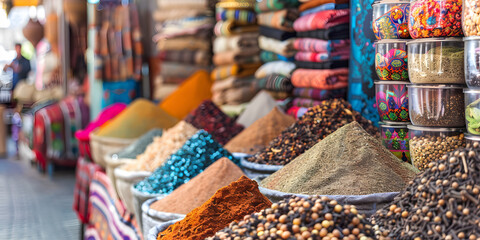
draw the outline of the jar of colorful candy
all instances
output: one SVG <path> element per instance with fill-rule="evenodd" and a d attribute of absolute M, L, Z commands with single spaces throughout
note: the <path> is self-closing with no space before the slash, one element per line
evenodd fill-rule
<path fill-rule="evenodd" d="M 447 37 L 452 37 L 463 36 L 462 26 L 461 22 L 462 16 L 462 0 L 411 0 L 410 11 L 408 26 L 410 34 L 412 38 Z"/>
<path fill-rule="evenodd" d="M 409 150 L 409 140 L 410 140 L 408 127 L 406 126 L 410 124 L 409 122 L 396 124 L 395 125 L 391 124 L 387 124 L 380 122 L 379 124 L 381 129 L 381 133 L 382 141 L 383 145 L 393 154 L 397 157 L 405 162 L 411 163 L 410 155 Z"/>
<path fill-rule="evenodd" d="M 383 39 L 395 39 L 404 38 L 402 39 L 410 38 L 410 35 L 408 31 L 408 19 L 410 4 L 409 0 L 385 0 L 381 1 L 377 1 L 372 5 L 373 11 L 373 19 L 372 24 L 373 30 L 378 40 Z"/>
<path fill-rule="evenodd" d="M 376 102 L 377 108 L 381 121 L 388 123 L 410 122 L 409 113 L 409 103 L 408 94 L 407 83 L 403 82 L 391 82 L 379 81 L 375 82 L 376 90 Z"/>
<path fill-rule="evenodd" d="M 380 80 L 399 81 L 409 81 L 408 72 L 408 67 L 407 40 L 393 40 L 389 39 L 387 40 L 381 40 L 375 43 L 376 52 L 375 59 L 375 65 L 377 74 Z"/>

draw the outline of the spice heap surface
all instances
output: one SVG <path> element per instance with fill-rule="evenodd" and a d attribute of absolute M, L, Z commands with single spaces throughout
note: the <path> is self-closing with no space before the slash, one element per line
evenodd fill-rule
<path fill-rule="evenodd" d="M 278 171 L 261 182 L 261 186 L 270 189 L 290 193 L 313 195 L 364 195 L 385 192 L 400 192 L 410 180 L 415 177 L 417 170 L 411 165 L 400 160 L 382 146 L 380 142 L 366 132 L 356 121 L 341 128 L 321 141 Z"/>
<path fill-rule="evenodd" d="M 227 143 L 232 138 L 243 130 L 243 126 L 236 123 L 233 119 L 224 114 L 212 101 L 208 100 L 201 103 L 202 104 L 185 118 L 186 122 L 191 124 L 195 127 L 199 129 L 203 129 L 212 134 L 216 141 L 223 145 Z"/>
<path fill-rule="evenodd" d="M 124 159 L 134 159 L 145 150 L 150 143 L 152 143 L 154 138 L 162 136 L 162 129 L 154 129 L 143 135 L 137 140 L 133 143 L 121 151 L 115 154 L 117 158 Z"/>
<path fill-rule="evenodd" d="M 223 157 L 226 157 L 237 163 L 239 162 L 233 156 L 214 140 L 212 136 L 202 129 L 193 136 L 175 153 L 169 157 L 163 165 L 154 171 L 151 175 L 135 185 L 136 189 L 142 192 L 153 194 L 168 194 L 200 173 L 217 160 Z"/>
<path fill-rule="evenodd" d="M 166 197 L 157 201 L 152 204 L 151 208 L 158 211 L 163 212 L 186 214 L 193 210 L 195 208 L 200 206 L 212 196 L 219 189 L 237 180 L 244 175 L 240 168 L 227 158 L 222 158 L 217 161 L 207 168 L 206 170 L 195 177 L 188 182 L 182 185 Z"/>
<path fill-rule="evenodd" d="M 143 99 L 138 99 L 132 103 L 123 111 L 114 118 L 100 127 L 100 128 L 96 135 L 104 137 L 121 138 L 130 139 L 139 137 L 154 128 L 166 129 L 175 125 L 178 121 L 177 119 L 171 116 L 159 107 L 147 100 Z"/>
<path fill-rule="evenodd" d="M 392 205 L 378 211 L 373 217 L 374 222 L 378 228 L 379 239 L 480 239 L 480 233 L 480 153 L 479 144 L 475 142 L 473 148 L 462 148 L 443 156 L 440 160 L 430 163 L 429 168 L 415 178 L 395 200 Z"/>
<path fill-rule="evenodd" d="M 158 240 L 202 240 L 213 235 L 218 231 L 226 227 L 233 221 L 238 221 L 248 214 L 252 214 L 268 207 L 272 204 L 266 197 L 261 194 L 255 181 L 251 180 L 243 175 L 241 178 L 225 187 L 220 189 L 207 201 L 197 208 L 192 211 L 182 220 L 176 223 L 158 235 Z"/>
<path fill-rule="evenodd" d="M 362 215 L 358 215 L 357 209 L 353 206 L 347 205 L 343 206 L 339 204 L 334 200 L 330 200 L 325 197 L 314 196 L 307 199 L 296 197 L 291 197 L 274 204 L 271 207 L 254 214 L 245 216 L 242 221 L 231 223 L 229 227 L 216 233 L 215 237 L 209 238 L 214 240 L 229 239 L 286 239 L 290 240 L 299 239 L 360 239 L 365 240 L 374 239 L 374 233 L 371 225 Z"/>
<path fill-rule="evenodd" d="M 246 127 L 248 127 L 261 118 L 267 115 L 272 110 L 278 105 L 275 100 L 269 93 L 265 91 L 261 91 L 254 97 L 248 105 L 244 112 L 238 117 L 237 122 L 238 123 Z"/>
<path fill-rule="evenodd" d="M 165 131 L 161 137 L 156 137 L 153 141 L 145 150 L 145 152 L 137 156 L 137 161 L 127 164 L 122 167 L 124 170 L 131 171 L 147 171 L 152 172 L 163 164 L 168 157 L 180 149 L 184 145 L 186 141 L 194 135 L 199 130 L 184 121 L 181 121 L 173 127 Z"/>
<path fill-rule="evenodd" d="M 295 121 L 292 117 L 285 114 L 275 107 L 270 113 L 255 122 L 231 140 L 224 147 L 231 152 L 239 152 L 243 153 L 252 154 L 256 153 L 266 147 L 273 139 L 281 134 L 283 130 L 292 125 Z"/>
<path fill-rule="evenodd" d="M 342 99 L 331 99 L 323 102 L 319 105 L 309 109 L 295 124 L 283 131 L 281 135 L 276 138 L 264 149 L 247 160 L 261 164 L 276 165 L 283 165 L 287 164 L 292 160 L 309 149 L 319 141 L 323 139 L 341 127 L 351 122 L 355 121 L 359 122 L 366 131 L 371 134 L 379 137 L 379 132 L 377 128 L 372 125 L 371 121 L 365 119 L 357 112 L 353 111 L 349 103 Z"/>

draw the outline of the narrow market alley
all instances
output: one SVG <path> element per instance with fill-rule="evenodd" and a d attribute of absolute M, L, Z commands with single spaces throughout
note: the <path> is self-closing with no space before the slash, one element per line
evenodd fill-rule
<path fill-rule="evenodd" d="M 33 168 L 26 163 L 19 160 L 7 159 L 0 159 L 0 239 L 11 240 L 36 239 L 79 239 L 80 231 L 80 224 L 72 208 L 73 191 L 75 182 L 75 175 L 73 170 L 64 170 L 55 172 L 55 181 L 50 180 L 46 175 L 41 175 Z"/>

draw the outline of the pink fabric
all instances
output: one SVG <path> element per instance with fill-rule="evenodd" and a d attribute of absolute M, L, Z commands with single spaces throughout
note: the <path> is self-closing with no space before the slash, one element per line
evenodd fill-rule
<path fill-rule="evenodd" d="M 89 141 L 90 136 L 89 138 L 90 133 L 94 131 L 96 129 L 101 126 L 106 122 L 113 118 L 123 111 L 127 106 L 126 104 L 122 103 L 117 103 L 111 105 L 103 110 L 97 118 L 97 119 L 92 122 L 84 129 L 76 132 L 75 134 L 76 138 L 82 141 Z"/>
<path fill-rule="evenodd" d="M 294 27 L 295 31 L 300 32 L 316 30 L 321 29 L 327 29 L 331 27 L 349 22 L 350 18 L 350 9 L 342 9 L 340 10 L 327 10 L 314 13 L 301 17 L 294 22 Z"/>
<path fill-rule="evenodd" d="M 326 53 L 305 52 L 297 52 L 294 58 L 298 61 L 317 62 L 323 62 L 337 60 L 345 60 L 349 59 L 350 55 L 350 51 L 346 49 L 346 51 L 330 53 L 324 52 Z"/>

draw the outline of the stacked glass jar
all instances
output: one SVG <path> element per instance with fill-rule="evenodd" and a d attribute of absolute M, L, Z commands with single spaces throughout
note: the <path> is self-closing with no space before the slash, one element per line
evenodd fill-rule
<path fill-rule="evenodd" d="M 462 21 L 462 26 L 465 36 L 464 40 L 465 48 L 465 77 L 468 88 L 464 90 L 465 96 L 465 116 L 468 134 L 466 136 L 467 144 L 473 145 L 475 143 L 480 143 L 480 5 L 478 0 L 464 0 L 463 4 Z"/>
<path fill-rule="evenodd" d="M 465 123 L 463 88 L 465 84 L 464 63 L 464 46 L 461 22 L 462 0 L 412 0 L 410 6 L 410 14 L 408 19 L 409 33 L 414 40 L 407 43 L 409 60 L 408 65 L 409 79 L 412 84 L 407 87 L 410 98 L 409 112 L 412 125 L 408 126 L 411 137 L 410 144 L 410 151 L 413 164 L 420 170 L 428 168 L 430 163 L 439 159 L 445 154 L 465 145 L 464 131 Z"/>
<path fill-rule="evenodd" d="M 406 162 L 411 162 L 409 150 L 409 134 L 407 126 L 410 124 L 407 85 L 409 84 L 407 50 L 407 42 L 410 37 L 408 30 L 408 17 L 410 2 L 407 0 L 384 0 L 375 2 L 372 6 L 373 8 L 373 21 L 372 26 L 375 34 L 378 40 L 375 44 L 376 51 L 375 60 L 375 67 L 379 81 L 375 81 L 376 89 L 376 103 L 381 122 L 382 140 L 384 146 L 400 159 Z"/>

